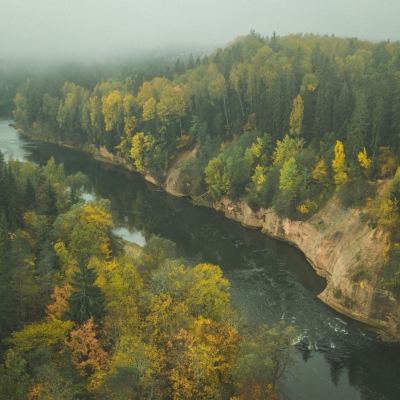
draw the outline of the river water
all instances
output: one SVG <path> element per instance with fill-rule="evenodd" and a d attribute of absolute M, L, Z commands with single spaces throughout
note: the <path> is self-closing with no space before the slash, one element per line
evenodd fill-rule
<path fill-rule="evenodd" d="M 87 154 L 52 144 L 32 141 L 19 134 L 7 125 L 13 121 L 0 120 L 0 149 L 7 159 L 10 154 L 19 159 L 44 164 L 53 155 L 57 163 L 63 163 L 67 174 L 81 171 L 89 177 L 92 187 L 87 197 L 110 199 L 114 220 L 121 226 L 115 231 L 127 239 L 143 245 L 152 233 L 174 241 L 178 247 L 179 254 L 192 262 L 207 262 L 220 265 L 231 286 L 231 296 L 234 307 L 240 312 L 244 323 L 265 323 L 269 325 L 282 320 L 296 327 L 299 334 L 295 352 L 298 362 L 291 370 L 296 379 L 288 375 L 284 387 L 285 395 L 294 400 L 356 400 L 360 399 L 377 400 L 400 400 L 400 346 L 385 343 L 366 326 L 339 314 L 322 303 L 316 296 L 325 288 L 325 280 L 316 275 L 302 253 L 290 245 L 272 239 L 255 230 L 250 230 L 212 210 L 194 206 L 188 200 L 175 198 L 146 183 L 141 176 L 111 165 L 100 163 Z"/>

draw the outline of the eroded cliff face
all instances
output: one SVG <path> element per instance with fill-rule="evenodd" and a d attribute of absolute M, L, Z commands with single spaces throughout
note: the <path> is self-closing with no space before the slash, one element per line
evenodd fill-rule
<path fill-rule="evenodd" d="M 246 203 L 232 203 L 228 198 L 224 198 L 214 206 L 218 210 L 224 212 L 226 217 L 236 220 L 249 227 L 262 229 L 267 234 L 295 245 L 304 253 L 319 275 L 327 278 L 327 288 L 318 296 L 321 300 L 336 310 L 353 318 L 374 326 L 395 337 L 400 340 L 400 330 L 398 326 L 400 319 L 400 304 L 389 292 L 378 287 L 378 273 L 384 263 L 384 251 L 387 241 L 387 237 L 385 233 L 377 228 L 373 229 L 360 220 L 360 212 L 355 210 L 342 210 L 333 199 L 307 222 L 295 221 L 279 217 L 272 209 L 261 209 L 255 213 Z"/>

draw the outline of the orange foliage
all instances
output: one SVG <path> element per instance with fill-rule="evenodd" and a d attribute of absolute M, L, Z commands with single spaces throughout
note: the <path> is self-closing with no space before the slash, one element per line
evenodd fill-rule
<path fill-rule="evenodd" d="M 54 303 L 48 305 L 46 309 L 46 315 L 47 313 L 46 319 L 51 320 L 54 318 L 61 319 L 62 315 L 67 312 L 69 308 L 67 300 L 71 294 L 72 288 L 69 284 L 60 287 L 58 286 L 54 286 L 54 291 L 50 296 L 54 301 Z"/>
<path fill-rule="evenodd" d="M 97 325 L 93 323 L 93 318 L 91 318 L 86 322 L 70 332 L 70 340 L 66 342 L 67 346 L 70 348 L 72 361 L 79 371 L 80 375 L 84 376 L 88 374 L 88 372 L 97 371 L 104 368 L 108 354 L 102 348 L 99 341 L 96 337 L 96 331 Z"/>

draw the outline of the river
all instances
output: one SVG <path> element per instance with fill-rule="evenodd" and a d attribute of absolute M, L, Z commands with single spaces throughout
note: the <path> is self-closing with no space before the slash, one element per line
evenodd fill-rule
<path fill-rule="evenodd" d="M 92 187 L 86 197 L 110 199 L 114 221 L 121 227 L 115 231 L 127 239 L 143 245 L 152 233 L 174 241 L 178 247 L 179 254 L 193 263 L 199 261 L 219 264 L 231 285 L 231 296 L 233 305 L 240 313 L 244 323 L 265 323 L 269 325 L 282 320 L 296 327 L 300 337 L 295 352 L 299 362 L 290 370 L 296 378 L 288 376 L 284 386 L 284 393 L 292 400 L 396 400 L 400 399 L 400 345 L 386 344 L 366 326 L 339 314 L 322 303 L 316 296 L 325 288 L 325 280 L 318 276 L 306 260 L 303 254 L 292 246 L 272 239 L 255 230 L 247 229 L 213 210 L 194 206 L 187 200 L 173 197 L 145 182 L 141 176 L 118 167 L 96 161 L 88 154 L 49 143 L 32 141 L 21 135 L 8 125 L 12 121 L 0 119 L 0 149 L 7 159 L 10 154 L 19 159 L 44 164 L 53 155 L 57 163 L 63 163 L 67 174 L 81 171 L 89 177 Z"/>

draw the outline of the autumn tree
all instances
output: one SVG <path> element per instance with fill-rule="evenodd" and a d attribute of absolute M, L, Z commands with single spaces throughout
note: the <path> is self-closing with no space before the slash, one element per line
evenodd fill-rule
<path fill-rule="evenodd" d="M 363 150 L 363 151 L 359 153 L 357 157 L 360 165 L 363 169 L 365 174 L 368 176 L 369 168 L 371 167 L 372 161 L 370 158 L 368 158 L 367 152 L 365 146 Z"/>
<path fill-rule="evenodd" d="M 279 187 L 284 194 L 292 198 L 295 196 L 296 185 L 296 181 L 298 174 L 298 169 L 296 161 L 294 157 L 292 157 L 287 161 L 285 161 L 281 169 L 280 174 L 280 182 Z"/>
<path fill-rule="evenodd" d="M 290 115 L 290 133 L 291 135 L 295 135 L 297 136 L 297 140 L 299 140 L 300 135 L 302 132 L 303 119 L 304 113 L 304 106 L 302 98 L 300 94 L 293 100 L 293 105 L 291 114 Z"/>
<path fill-rule="evenodd" d="M 320 183 L 325 183 L 327 179 L 327 172 L 325 160 L 323 158 L 317 162 L 312 172 L 312 175 L 313 179 Z"/>
<path fill-rule="evenodd" d="M 168 126 L 172 122 L 179 122 L 181 135 L 183 134 L 181 120 L 181 118 L 185 116 L 186 112 L 186 104 L 183 91 L 179 85 L 174 86 L 176 87 L 166 86 L 163 90 L 161 98 L 159 102 L 156 107 L 157 111 L 157 115 L 163 125 Z"/>
<path fill-rule="evenodd" d="M 332 166 L 334 171 L 334 178 L 335 184 L 338 190 L 348 179 L 347 172 L 347 167 L 345 159 L 344 147 L 341 141 L 337 141 L 334 150 L 335 157 L 332 162 Z"/>
<path fill-rule="evenodd" d="M 70 331 L 70 339 L 66 342 L 71 352 L 72 361 L 79 371 L 80 375 L 87 375 L 104 368 L 107 356 L 107 354 L 103 349 L 97 337 L 97 331 L 98 326 L 94 324 L 93 317 L 91 317 L 86 322 Z"/>

